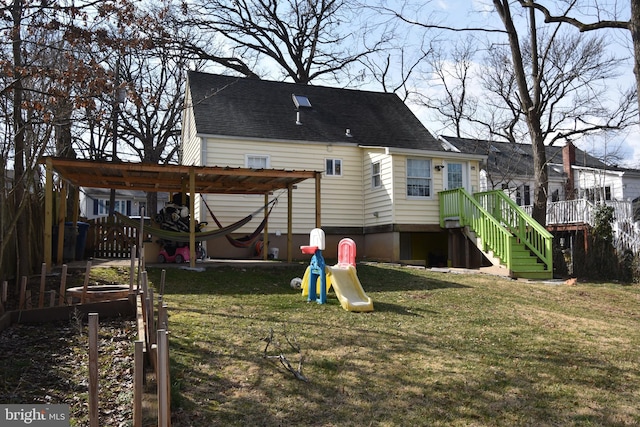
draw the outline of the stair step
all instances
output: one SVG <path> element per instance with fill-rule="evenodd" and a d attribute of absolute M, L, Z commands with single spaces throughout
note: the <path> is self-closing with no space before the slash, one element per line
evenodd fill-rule
<path fill-rule="evenodd" d="M 512 271 L 511 277 L 517 278 L 537 280 L 548 279 L 553 279 L 553 271 L 543 270 L 545 271 L 519 271 L 521 272 Z"/>

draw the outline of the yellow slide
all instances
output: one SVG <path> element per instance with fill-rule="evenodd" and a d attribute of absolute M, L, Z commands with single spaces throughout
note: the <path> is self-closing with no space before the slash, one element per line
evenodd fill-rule
<path fill-rule="evenodd" d="M 359 280 L 355 267 L 351 265 L 343 266 L 336 265 L 332 267 L 327 267 L 328 271 L 327 278 L 327 284 L 330 281 L 337 296 L 343 308 L 348 311 L 365 312 L 373 311 L 373 303 L 370 297 L 366 295 Z"/>
<path fill-rule="evenodd" d="M 307 267 L 307 268 L 303 277 L 301 287 L 302 292 L 302 296 L 308 296 L 309 283 L 311 271 L 311 267 Z M 330 274 L 329 267 L 325 267 L 326 279 L 326 292 L 328 293 L 332 285 L 330 279 Z M 316 293 L 319 294 L 320 292 L 320 278 L 318 278 L 317 283 Z"/>

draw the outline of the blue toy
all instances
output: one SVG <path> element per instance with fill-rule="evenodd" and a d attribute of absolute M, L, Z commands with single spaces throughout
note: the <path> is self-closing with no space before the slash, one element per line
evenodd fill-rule
<path fill-rule="evenodd" d="M 310 232 L 310 246 L 301 246 L 301 251 L 306 254 L 313 254 L 310 262 L 309 271 L 309 279 L 308 283 L 313 284 L 317 283 L 318 278 L 320 278 L 320 285 L 319 290 L 314 286 L 308 286 L 308 302 L 317 301 L 318 304 L 325 304 L 327 299 L 327 281 L 326 277 L 325 262 L 322 254 L 325 244 L 325 238 L 323 230 L 316 228 Z"/>

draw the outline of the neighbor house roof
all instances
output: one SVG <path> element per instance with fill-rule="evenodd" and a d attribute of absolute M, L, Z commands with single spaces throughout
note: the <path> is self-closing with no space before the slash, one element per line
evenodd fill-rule
<path fill-rule="evenodd" d="M 351 143 L 359 145 L 416 149 L 435 151 L 444 151 L 440 143 L 422 124 L 396 94 L 297 84 L 217 75 L 191 71 L 188 75 L 188 83 L 192 101 L 197 133 L 201 135 L 224 136 L 305 142 L 338 143 Z M 294 102 L 293 95 L 298 95 L 298 107 Z"/>
<path fill-rule="evenodd" d="M 507 171 L 512 175 L 527 176 L 533 176 L 533 156 L 531 144 L 515 144 L 508 142 L 491 141 L 449 136 L 440 136 L 458 149 L 468 152 L 487 155 L 486 168 L 489 172 L 496 172 L 503 173 Z M 575 166 L 587 167 L 599 169 L 615 169 L 582 150 L 575 148 Z M 545 146 L 547 163 L 563 165 L 563 146 Z M 550 168 L 550 175 L 554 174 L 554 170 Z"/>

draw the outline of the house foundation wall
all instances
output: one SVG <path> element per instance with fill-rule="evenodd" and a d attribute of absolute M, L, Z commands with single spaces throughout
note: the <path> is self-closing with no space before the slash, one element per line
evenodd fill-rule
<path fill-rule="evenodd" d="M 352 238 L 356 244 L 356 258 L 360 261 L 399 262 L 404 264 L 419 265 L 430 267 L 446 267 L 451 243 L 448 232 L 444 230 L 432 231 L 398 231 L 401 227 L 390 226 L 385 230 L 370 230 L 365 235 L 360 228 L 348 229 L 344 228 L 334 229 L 328 227 L 325 231 L 325 248 L 323 255 L 328 265 L 337 261 L 338 255 L 337 250 L 339 242 L 344 238 Z M 207 241 L 207 253 L 209 257 L 220 259 L 263 259 L 262 253 L 259 254 L 255 243 L 247 248 L 235 248 L 224 237 Z M 271 253 L 277 249 L 277 260 L 288 260 L 287 245 L 287 236 L 282 234 L 278 236 L 270 233 L 268 244 Z M 309 234 L 293 234 L 292 239 L 292 252 L 291 257 L 293 261 L 304 261 L 310 257 L 300 252 L 300 246 L 309 245 Z M 454 253 L 458 253 L 459 242 L 453 242 L 457 245 Z"/>

